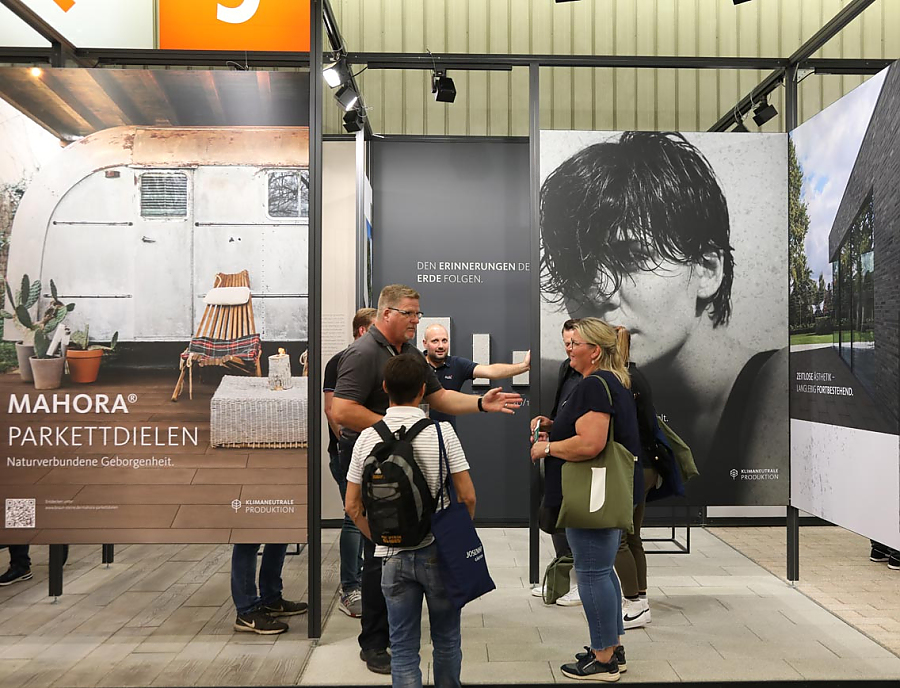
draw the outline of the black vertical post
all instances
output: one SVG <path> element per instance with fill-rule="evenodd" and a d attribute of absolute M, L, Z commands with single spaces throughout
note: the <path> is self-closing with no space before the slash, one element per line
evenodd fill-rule
<path fill-rule="evenodd" d="M 788 503 L 787 509 L 786 528 L 786 577 L 789 582 L 794 583 L 799 580 L 799 510 Z M 789 135 L 798 125 L 798 97 L 797 64 L 787 67 L 785 74 L 785 128 Z M 788 432 L 788 452 L 790 456 L 790 421 Z M 790 483 L 790 461 L 788 467 L 789 485 Z M 790 417 L 790 398 L 789 400 L 789 419 Z"/>
<path fill-rule="evenodd" d="M 540 305 L 541 301 L 540 282 L 540 233 L 539 210 L 540 175 L 540 111 L 539 88 L 540 68 L 536 61 L 529 64 L 529 141 L 531 224 L 531 278 L 530 291 L 531 297 L 530 346 L 532 354 L 532 363 L 529 381 L 529 416 L 533 417 L 541 413 L 541 338 Z M 538 526 L 538 513 L 540 502 L 540 466 L 532 461 L 530 481 L 529 544 L 529 579 L 532 585 L 540 581 L 540 532 Z"/>
<path fill-rule="evenodd" d="M 114 556 L 115 546 L 111 544 L 103 544 L 102 547 L 102 563 L 108 565 L 114 562 Z"/>
<path fill-rule="evenodd" d="M 49 586 L 48 595 L 52 597 L 58 597 L 62 595 L 63 589 L 63 568 L 65 557 L 65 545 L 49 545 Z"/>
<path fill-rule="evenodd" d="M 308 533 L 308 634 L 310 638 L 320 638 L 322 629 L 321 574 L 321 420 L 323 412 L 321 381 L 321 324 L 322 208 L 322 175 L 323 29 L 323 0 L 310 0 L 309 130 L 309 199 L 308 290 L 309 294 L 308 315 L 308 356 L 309 368 L 308 391 Z"/>

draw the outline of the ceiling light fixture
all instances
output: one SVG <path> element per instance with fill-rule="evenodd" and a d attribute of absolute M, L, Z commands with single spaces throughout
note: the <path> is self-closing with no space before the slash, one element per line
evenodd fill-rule
<path fill-rule="evenodd" d="M 360 131 L 365 127 L 365 116 L 363 112 L 358 109 L 353 109 L 345 114 L 343 118 L 343 126 L 346 131 L 352 133 Z"/>
<path fill-rule="evenodd" d="M 774 118 L 778 113 L 776 108 L 768 103 L 767 97 L 764 97 L 761 103 L 758 105 L 754 111 L 753 119 L 758 127 L 762 127 L 767 122 Z"/>
<path fill-rule="evenodd" d="M 432 76 L 432 92 L 435 96 L 435 100 L 439 102 L 454 103 L 457 93 L 454 82 L 450 77 L 446 76 L 446 71 L 443 70 L 439 71 L 435 70 Z"/>
<path fill-rule="evenodd" d="M 353 109 L 359 99 L 358 93 L 349 85 L 345 85 L 336 90 L 334 97 L 344 110 L 348 112 Z"/>
<path fill-rule="evenodd" d="M 332 88 L 340 86 L 350 80 L 350 70 L 344 57 L 342 56 L 336 56 L 333 61 L 327 64 L 323 68 L 323 76 L 326 83 Z"/>

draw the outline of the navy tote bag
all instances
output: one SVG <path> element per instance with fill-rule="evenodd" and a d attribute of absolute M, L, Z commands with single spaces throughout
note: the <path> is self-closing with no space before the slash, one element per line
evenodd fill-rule
<path fill-rule="evenodd" d="M 457 609 L 496 588 L 488 570 L 484 549 L 465 504 L 458 501 L 450 474 L 450 466 L 439 423 L 435 422 L 440 446 L 440 489 L 436 503 L 443 506 L 445 486 L 449 497 L 449 504 L 434 513 L 431 520 L 432 533 L 436 541 L 442 579 L 448 598 Z M 446 480 L 443 470 L 446 464 Z"/>

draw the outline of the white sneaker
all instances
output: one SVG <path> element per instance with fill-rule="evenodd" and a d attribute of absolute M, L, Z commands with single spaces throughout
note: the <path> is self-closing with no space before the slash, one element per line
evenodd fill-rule
<path fill-rule="evenodd" d="M 570 588 L 569 592 L 557 599 L 555 604 L 561 606 L 577 606 L 582 604 L 579 594 L 577 585 L 575 585 Z"/>
<path fill-rule="evenodd" d="M 631 600 L 625 599 L 622 606 L 623 620 L 623 624 L 625 629 L 639 628 L 651 623 L 651 614 L 648 600 Z"/>
<path fill-rule="evenodd" d="M 531 595 L 537 597 L 543 598 L 545 588 L 543 584 L 539 584 L 531 588 Z"/>

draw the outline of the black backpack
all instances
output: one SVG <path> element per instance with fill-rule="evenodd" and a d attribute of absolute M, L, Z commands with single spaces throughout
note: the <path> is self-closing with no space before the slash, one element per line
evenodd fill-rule
<path fill-rule="evenodd" d="M 409 547 L 417 545 L 427 536 L 431 528 L 431 516 L 435 508 L 435 503 L 425 478 L 415 459 L 412 444 L 413 438 L 434 422 L 424 417 L 407 430 L 404 426 L 393 434 L 383 420 L 373 426 L 383 440 L 373 447 L 363 464 L 361 486 L 362 500 L 374 544 L 395 547 Z"/>

